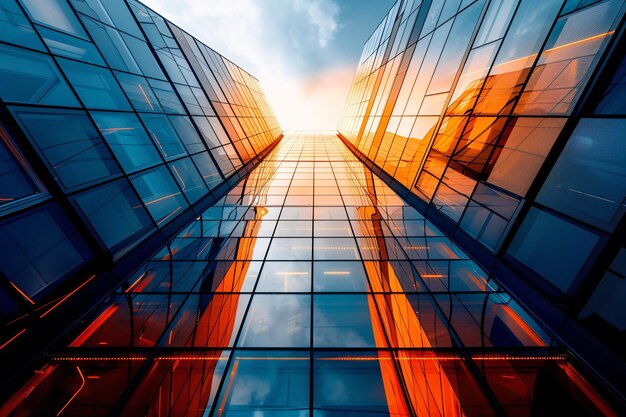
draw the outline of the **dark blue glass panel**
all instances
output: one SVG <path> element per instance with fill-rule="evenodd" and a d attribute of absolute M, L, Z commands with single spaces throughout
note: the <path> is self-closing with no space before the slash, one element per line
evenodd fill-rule
<path fill-rule="evenodd" d="M 6 42 L 30 48 L 41 50 L 45 49 L 35 31 L 14 0 L 0 0 L 0 40 Z"/>
<path fill-rule="evenodd" d="M 70 0 L 76 10 L 86 14 L 93 18 L 138 37 L 141 37 L 141 33 L 128 8 L 123 0 Z"/>
<path fill-rule="evenodd" d="M 57 205 L 47 205 L 43 207 L 31 210 L 24 214 L 7 220 L 0 224 L 0 251 L 3 255 L 0 259 L 0 271 L 22 291 L 32 298 L 40 292 L 72 272 L 92 256 L 82 239 L 78 235 L 75 229 Z"/>
<path fill-rule="evenodd" d="M 141 74 L 140 69 L 135 59 L 131 54 L 118 31 L 97 21 L 85 16 L 81 16 L 84 24 L 105 59 L 111 68 L 131 72 L 137 74 Z"/>
<path fill-rule="evenodd" d="M 185 110 L 172 87 L 170 83 L 152 79 L 148 79 L 149 82 L 163 109 L 166 113 L 185 114 Z"/>
<path fill-rule="evenodd" d="M 78 195 L 75 199 L 84 214 L 108 249 L 114 252 L 131 244 L 152 230 L 153 224 L 149 216 L 127 180 L 119 180 Z"/>
<path fill-rule="evenodd" d="M 109 151 L 104 144 L 96 129 L 85 113 L 81 111 L 34 109 L 26 109 L 17 107 L 12 109 L 23 130 L 39 149 L 63 186 L 69 188 L 110 177 L 118 173 L 119 169 Z"/>
<path fill-rule="evenodd" d="M 79 37 L 86 38 L 86 35 L 79 22 L 75 14 L 65 0 L 51 0 L 47 1 L 37 0 L 21 0 L 33 21 Z"/>
<path fill-rule="evenodd" d="M 389 362 L 391 358 L 390 353 L 364 352 L 319 352 L 315 354 L 313 366 L 313 397 L 314 416 L 325 417 L 359 417 L 363 416 L 386 417 L 396 414 L 391 414 L 386 389 L 391 388 L 400 389 L 398 377 L 393 367 Z M 394 408 L 398 410 L 407 407 L 401 394 L 396 393 L 391 398 Z M 383 368 L 386 372 L 383 377 Z M 397 414 L 401 416 L 406 414 Z"/>
<path fill-rule="evenodd" d="M 181 213 L 188 205 L 180 190 L 166 167 L 162 166 L 135 176 L 131 180 L 135 188 L 154 220 L 160 225 L 175 218 L 176 215 Z"/>
<path fill-rule="evenodd" d="M 66 34 L 61 32 L 43 27 L 38 27 L 39 32 L 44 39 L 48 47 L 53 54 L 70 58 L 89 63 L 100 65 L 105 65 L 102 57 L 93 43 Z"/>
<path fill-rule="evenodd" d="M 599 239 L 598 235 L 592 233 L 566 221 L 533 207 L 528 214 L 509 248 L 509 253 L 514 257 L 541 275 L 563 292 L 567 292 L 570 286 L 583 266 Z"/>
<path fill-rule="evenodd" d="M 131 110 L 129 103 L 112 74 L 110 70 L 103 68 L 64 59 L 59 59 L 59 63 L 80 97 L 87 108 L 98 109 Z"/>
<path fill-rule="evenodd" d="M 609 85 L 604 92 L 604 94 L 597 107 L 595 113 L 597 114 L 620 115 L 626 115 L 626 100 L 623 99 L 626 95 L 626 57 L 624 57 L 621 63 Z"/>
<path fill-rule="evenodd" d="M 169 165 L 176 180 L 187 198 L 192 204 L 202 197 L 205 196 L 208 190 L 202 178 L 190 158 L 184 158 L 171 163 Z"/>
<path fill-rule="evenodd" d="M 202 141 L 190 120 L 187 116 L 169 116 L 169 119 L 189 153 L 197 153 L 206 150 L 206 149 Z"/>
<path fill-rule="evenodd" d="M 543 186 L 537 200 L 543 204 L 607 231 L 612 231 L 626 211 L 626 142 L 623 137 L 626 130 L 626 119 L 582 119 L 579 123 Z"/>
<path fill-rule="evenodd" d="M 221 183 L 222 179 L 218 170 L 210 156 L 207 152 L 202 152 L 202 153 L 191 156 L 198 168 L 202 177 L 210 190 Z"/>
<path fill-rule="evenodd" d="M 41 192 L 40 188 L 31 177 L 35 173 L 27 173 L 26 169 L 30 170 L 30 168 L 24 165 L 25 161 L 21 155 L 17 154 L 19 152 L 1 125 L 0 127 L 0 207 L 13 203 L 20 199 Z"/>
<path fill-rule="evenodd" d="M 129 98 L 135 110 L 143 112 L 161 112 L 163 111 L 152 89 L 145 78 L 143 77 L 120 72 L 115 72 L 115 76 L 116 76 L 128 98 Z"/>
<path fill-rule="evenodd" d="M 141 69 L 144 75 L 150 77 L 161 79 L 166 79 L 151 51 L 146 43 L 134 37 L 122 33 L 122 37 L 130 51 L 130 52 Z"/>
<path fill-rule="evenodd" d="M 367 300 L 370 295 L 364 294 L 314 294 L 313 321 L 314 325 L 313 336 L 313 347 L 348 347 L 352 348 L 363 347 L 376 347 L 372 326 L 372 320 L 378 319 L 370 316 L 369 303 L 374 303 L 373 299 Z"/>
<path fill-rule="evenodd" d="M 162 162 L 162 160 L 142 125 L 135 114 L 127 113 L 91 112 L 92 116 L 104 138 L 109 145 L 119 162 L 125 171 L 129 172 Z"/>
<path fill-rule="evenodd" d="M 0 95 L 4 101 L 37 104 L 56 105 L 78 107 L 78 103 L 73 93 L 67 84 L 50 56 L 44 55 L 5 45 L 0 45 Z"/>
<path fill-rule="evenodd" d="M 215 405 L 220 410 L 216 414 L 224 417 L 237 416 L 265 416 L 286 417 L 291 416 L 304 417 L 308 416 L 309 405 L 310 363 L 308 352 L 279 351 L 235 351 L 229 369 L 225 374 L 229 378 L 223 386 L 230 389 L 223 389 Z"/>
<path fill-rule="evenodd" d="M 176 132 L 173 128 L 166 115 L 157 114 L 141 114 L 141 118 L 145 125 L 152 139 L 164 158 L 166 159 L 170 159 L 181 156 L 186 154 L 185 149 L 180 141 Z"/>

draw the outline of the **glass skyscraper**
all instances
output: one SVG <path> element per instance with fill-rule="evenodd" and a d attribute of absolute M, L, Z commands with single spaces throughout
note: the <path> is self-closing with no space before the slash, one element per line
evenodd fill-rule
<path fill-rule="evenodd" d="M 0 0 L 0 359 L 0 416 L 619 416 L 625 409 L 624 321 L 626 161 L 624 1 L 444 0 L 398 0 L 366 43 L 338 132 L 282 132 L 256 78 L 136 0 Z"/>

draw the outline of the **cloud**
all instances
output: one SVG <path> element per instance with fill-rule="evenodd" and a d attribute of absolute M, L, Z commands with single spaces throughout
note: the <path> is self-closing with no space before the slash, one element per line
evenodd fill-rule
<path fill-rule="evenodd" d="M 335 3 L 331 1 L 317 0 L 311 1 L 300 0 L 296 2 L 296 6 L 298 9 L 305 10 L 309 17 L 310 23 L 317 28 L 319 45 L 321 48 L 326 47 L 328 43 L 333 37 L 339 28 L 337 20 L 341 8 Z"/>
<path fill-rule="evenodd" d="M 144 3 L 258 78 L 283 129 L 335 129 L 356 67 L 347 68 L 333 40 L 341 29 L 340 20 L 342 10 L 337 0 L 210 0 L 144 0 Z"/>

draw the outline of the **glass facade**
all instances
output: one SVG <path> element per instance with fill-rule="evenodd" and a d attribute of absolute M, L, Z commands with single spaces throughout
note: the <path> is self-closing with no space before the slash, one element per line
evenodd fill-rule
<path fill-rule="evenodd" d="M 556 409 L 569 415 L 616 415 L 571 363 L 565 350 L 504 290 L 441 231 L 407 203 L 360 161 L 332 134 L 302 132 L 288 134 L 255 169 L 129 277 L 50 350 L 30 380 L 0 409 L 6 416 L 54 414 L 62 415 L 279 416 L 523 416 L 550 415 Z"/>
<path fill-rule="evenodd" d="M 492 1 L 397 1 L 366 43 L 338 129 L 343 140 L 369 166 L 378 172 L 426 216 L 480 261 L 481 265 L 514 293 L 556 331 L 570 348 L 596 367 L 614 371 L 613 382 L 623 399 L 626 345 L 624 339 L 623 271 L 619 266 L 625 239 L 626 163 L 624 92 L 624 17 L 626 6 L 622 0 L 588 1 L 562 1 L 502 0 Z M 610 290 L 617 295 L 605 297 Z"/>
<path fill-rule="evenodd" d="M 191 220 L 197 213 L 196 204 L 214 201 L 221 185 L 237 180 L 241 168 L 261 155 L 282 133 L 256 78 L 135 0 L 48 0 L 0 0 L 0 227 L 2 254 L 0 261 L 0 321 L 10 324 L 14 335 L 34 313 L 80 286 L 104 265 L 121 258 L 185 214 Z"/>
<path fill-rule="evenodd" d="M 619 416 L 626 410 L 625 304 L 626 278 L 626 150 L 623 139 L 626 123 L 625 1 L 621 0 L 398 0 L 366 43 L 337 132 L 282 132 L 256 78 L 136 0 L 0 0 L 0 359 L 0 416 L 319 416 Z"/>

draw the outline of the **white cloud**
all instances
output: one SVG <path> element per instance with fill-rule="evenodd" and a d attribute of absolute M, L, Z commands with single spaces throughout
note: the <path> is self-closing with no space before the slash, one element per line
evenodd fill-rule
<path fill-rule="evenodd" d="M 341 28 L 338 22 L 341 10 L 336 0 L 271 0 L 176 0 L 143 0 L 147 5 L 228 58 L 258 78 L 283 129 L 335 129 L 337 125 L 355 68 L 338 67 L 333 61 L 332 39 Z"/>
<path fill-rule="evenodd" d="M 326 47 L 328 43 L 333 37 L 339 28 L 339 25 L 337 21 L 340 10 L 339 6 L 332 1 L 317 0 L 311 1 L 300 0 L 296 2 L 296 7 L 301 10 L 305 10 L 308 15 L 310 23 L 316 27 L 318 32 L 318 41 L 320 47 Z"/>

